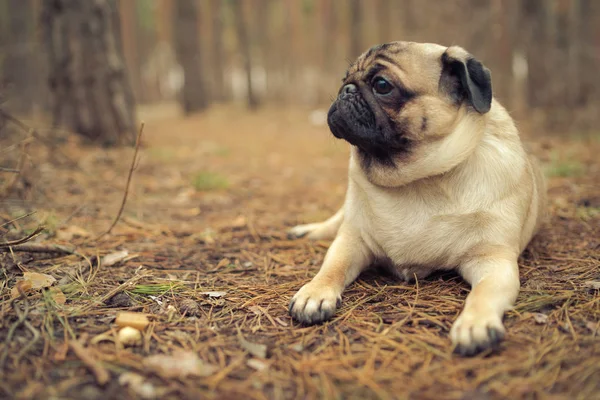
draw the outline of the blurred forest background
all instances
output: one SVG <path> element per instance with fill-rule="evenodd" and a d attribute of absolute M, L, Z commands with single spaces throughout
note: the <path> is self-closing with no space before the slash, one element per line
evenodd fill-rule
<path fill-rule="evenodd" d="M 326 107 L 336 93 L 341 78 L 350 61 L 373 44 L 396 40 L 435 42 L 445 45 L 457 44 L 465 47 L 492 70 L 496 96 L 517 117 L 545 130 L 580 133 L 592 130 L 599 124 L 600 90 L 600 1 L 588 0 L 249 0 L 102 0 L 80 2 L 76 0 L 0 0 L 0 66 L 2 107 L 13 114 L 53 116 L 54 123 L 94 139 L 106 135 L 106 130 L 129 132 L 126 140 L 116 138 L 101 140 L 106 144 L 134 141 L 135 135 L 133 111 L 137 105 L 179 101 L 186 113 L 198 112 L 215 103 L 236 102 L 255 108 L 271 104 L 308 107 Z M 107 87 L 120 105 L 114 109 L 98 107 L 102 101 L 77 85 Z M 107 115 L 114 113 L 112 124 L 86 121 L 86 114 L 102 113 Z M 95 44 L 92 32 L 108 36 Z M 115 75 L 123 75 L 123 81 L 111 81 Z M 109 64 L 105 75 L 95 73 Z M 91 102 L 87 110 L 81 108 L 85 102 Z"/>

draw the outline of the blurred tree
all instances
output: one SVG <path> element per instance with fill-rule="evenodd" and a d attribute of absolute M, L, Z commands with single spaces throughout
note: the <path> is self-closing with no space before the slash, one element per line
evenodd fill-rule
<path fill-rule="evenodd" d="M 156 7 L 156 15 L 157 27 L 158 41 L 161 42 L 171 43 L 173 36 L 173 25 L 176 21 L 173 16 L 173 0 L 158 0 L 158 3 Z"/>
<path fill-rule="evenodd" d="M 36 90 L 35 86 L 36 64 L 34 56 L 33 13 L 31 1 L 19 0 L 8 0 L 7 7 L 7 14 L 11 17 L 5 20 L 8 24 L 6 46 L 7 50 L 2 72 L 4 84 L 7 90 L 6 95 L 9 107 L 15 112 L 25 114 L 31 112 L 36 101 Z"/>
<path fill-rule="evenodd" d="M 292 103 L 298 99 L 298 94 L 297 89 L 302 89 L 296 87 L 299 80 L 300 71 L 304 65 L 301 53 L 301 20 L 300 5 L 298 1 L 292 0 L 287 0 L 284 2 L 286 21 L 287 19 L 287 30 L 285 35 L 282 35 L 280 42 L 283 49 L 282 53 L 284 57 L 283 66 L 285 75 L 282 84 L 284 98 L 287 102 Z"/>
<path fill-rule="evenodd" d="M 214 101 L 220 102 L 228 100 L 229 96 L 225 86 L 224 68 L 225 60 L 224 42 L 223 33 L 224 25 L 223 21 L 224 13 L 223 4 L 222 0 L 210 0 L 210 14 L 212 17 L 212 34 L 211 49 L 212 53 L 210 58 L 212 66 L 212 86 L 211 95 Z"/>
<path fill-rule="evenodd" d="M 577 106 L 586 106 L 600 99 L 600 79 L 598 79 L 598 63 L 600 52 L 600 5 L 598 1 L 594 0 L 578 0 L 579 9 L 575 11 L 579 14 L 578 34 L 578 38 L 581 42 L 580 56 L 580 60 L 577 73 L 581 80 L 578 88 L 580 91 L 576 100 Z"/>
<path fill-rule="evenodd" d="M 488 7 L 490 8 L 491 32 L 492 45 L 488 44 L 488 48 L 491 48 L 487 55 L 486 62 L 490 62 L 495 68 L 493 77 L 494 93 L 504 105 L 512 108 L 515 94 L 512 89 L 511 84 L 514 78 L 512 69 L 513 55 L 515 51 L 515 43 L 516 39 L 515 34 L 516 30 L 514 26 L 517 19 L 519 9 L 517 3 L 511 0 L 492 0 Z"/>
<path fill-rule="evenodd" d="M 41 22 L 44 30 L 43 36 L 49 56 L 49 82 L 53 106 L 52 116 L 55 126 L 63 125 L 93 141 L 104 145 L 135 144 L 136 132 L 134 110 L 135 106 L 131 88 L 127 76 L 122 54 L 119 10 L 115 0 L 82 1 L 76 0 L 43 1 Z"/>
<path fill-rule="evenodd" d="M 320 40 L 321 44 L 321 64 L 322 71 L 319 75 L 321 78 L 321 83 L 319 86 L 319 104 L 325 104 L 331 101 L 331 97 L 335 92 L 331 91 L 328 81 L 335 80 L 337 76 L 341 75 L 341 72 L 335 70 L 336 47 L 336 33 L 338 24 L 338 20 L 333 3 L 334 0 L 323 0 L 319 2 L 321 34 Z"/>
<path fill-rule="evenodd" d="M 391 5 L 391 0 L 378 0 L 376 7 L 376 12 L 378 31 L 378 43 L 384 43 L 393 41 L 391 31 L 390 21 L 390 17 L 392 9 Z"/>
<path fill-rule="evenodd" d="M 365 50 L 363 47 L 362 40 L 363 28 L 362 30 L 363 20 L 361 10 L 361 4 L 360 0 L 350 0 L 349 13 L 350 11 L 350 40 L 349 57 L 352 62 Z"/>
<path fill-rule="evenodd" d="M 527 42 L 527 60 L 529 73 L 528 76 L 528 104 L 532 107 L 542 107 L 545 103 L 545 99 L 549 96 L 546 92 L 551 79 L 551 73 L 552 65 L 548 63 L 549 59 L 553 58 L 553 46 L 550 39 L 552 33 L 551 4 L 545 0 L 526 0 L 522 3 L 524 18 L 524 25 L 529 27 L 530 33 Z"/>
<path fill-rule="evenodd" d="M 235 23 L 239 50 L 243 58 L 244 68 L 246 76 L 247 92 L 247 103 L 249 108 L 252 110 L 258 108 L 259 102 L 254 92 L 252 77 L 252 64 L 250 42 L 247 25 L 244 16 L 244 11 L 242 1 L 238 0 L 232 0 L 232 4 L 235 18 Z"/>
<path fill-rule="evenodd" d="M 126 1 L 119 1 L 121 20 L 121 27 L 123 48 L 124 56 L 133 91 L 134 97 L 139 100 L 140 96 L 141 86 L 140 62 L 138 52 L 139 47 L 137 35 L 137 17 L 136 0 L 128 0 Z"/>
<path fill-rule="evenodd" d="M 197 2 L 194 0 L 175 0 L 174 27 L 174 32 L 175 50 L 178 61 L 183 69 L 185 82 L 182 90 L 181 99 L 182 105 L 186 114 L 204 110 L 208 105 L 208 100 L 202 74 L 202 69 L 199 34 L 199 30 Z"/>

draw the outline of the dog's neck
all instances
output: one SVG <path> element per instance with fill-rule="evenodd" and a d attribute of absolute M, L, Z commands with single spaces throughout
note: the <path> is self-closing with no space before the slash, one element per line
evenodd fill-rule
<path fill-rule="evenodd" d="M 515 154 L 523 152 L 517 131 L 511 119 L 503 107 L 494 100 L 491 112 L 483 116 L 477 115 L 468 115 L 465 109 L 463 116 L 459 115 L 456 125 L 451 128 L 451 133 L 441 140 L 433 147 L 429 146 L 420 154 L 418 149 L 404 158 L 400 157 L 394 161 L 394 165 L 388 165 L 372 163 L 368 166 L 361 162 L 361 156 L 358 149 L 353 147 L 351 152 L 350 169 L 350 175 L 376 186 L 387 188 L 399 188 L 426 179 L 448 176 L 462 176 L 466 174 L 485 176 L 490 163 L 497 163 L 492 170 L 498 171 L 498 163 L 513 162 L 524 162 L 524 157 L 510 157 L 507 153 Z M 484 179 L 495 179 L 494 175 Z M 507 177 L 500 177 L 505 181 Z"/>

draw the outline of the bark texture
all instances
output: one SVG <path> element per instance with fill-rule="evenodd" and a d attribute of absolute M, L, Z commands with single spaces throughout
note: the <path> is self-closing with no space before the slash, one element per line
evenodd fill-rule
<path fill-rule="evenodd" d="M 175 50 L 178 61 L 182 67 L 184 72 L 185 81 L 181 95 L 181 101 L 185 114 L 201 111 L 208 106 L 208 101 L 207 97 L 201 69 L 201 58 L 198 17 L 199 13 L 196 0 L 176 0 L 175 4 L 174 23 L 174 32 Z"/>
<path fill-rule="evenodd" d="M 49 83 L 52 100 L 52 118 L 55 126 L 63 126 L 86 137 L 93 142 L 104 145 L 130 145 L 135 143 L 136 134 L 134 110 L 135 105 L 122 54 L 120 23 L 118 8 L 115 0 L 49 0 L 42 3 L 42 20 L 43 34 L 49 58 Z"/>

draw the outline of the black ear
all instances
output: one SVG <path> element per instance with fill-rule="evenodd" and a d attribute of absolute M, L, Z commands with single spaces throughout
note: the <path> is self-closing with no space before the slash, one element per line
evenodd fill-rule
<path fill-rule="evenodd" d="M 476 111 L 482 114 L 486 113 L 490 110 L 492 101 L 492 87 L 490 71 L 480 62 L 474 58 L 460 47 L 453 46 L 447 49 L 442 56 L 442 72 L 439 85 L 441 90 L 449 94 L 455 101 L 460 102 L 466 98 Z"/>

